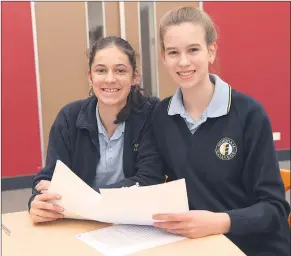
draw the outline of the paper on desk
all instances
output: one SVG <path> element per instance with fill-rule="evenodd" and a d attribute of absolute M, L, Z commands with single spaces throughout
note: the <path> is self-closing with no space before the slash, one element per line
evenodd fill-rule
<path fill-rule="evenodd" d="M 53 177 L 50 184 L 48 191 L 62 195 L 62 199 L 54 202 L 60 205 L 66 210 L 65 217 L 70 218 L 77 218 L 93 220 L 110 223 L 127 224 L 152 225 L 152 215 L 158 213 L 176 213 L 189 211 L 185 180 L 183 179 L 157 185 L 140 187 L 120 188 L 100 189 L 101 195 L 94 190 L 83 181 L 64 164 L 60 161 L 57 161 Z"/>
<path fill-rule="evenodd" d="M 180 236 L 168 233 L 160 229 L 153 227 L 149 226 L 127 225 L 119 225 L 79 234 L 76 237 L 101 253 L 105 255 L 116 256 L 122 256 L 131 254 L 135 252 L 147 249 L 166 244 L 178 241 L 185 239 L 185 237 Z"/>

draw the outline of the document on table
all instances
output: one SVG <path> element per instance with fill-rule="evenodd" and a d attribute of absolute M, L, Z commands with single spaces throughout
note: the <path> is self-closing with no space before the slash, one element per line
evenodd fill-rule
<path fill-rule="evenodd" d="M 103 222 L 122 224 L 153 225 L 152 215 L 159 213 L 177 213 L 189 211 L 186 187 L 184 179 L 151 186 L 122 188 L 100 189 L 100 194 L 93 189 L 84 182 L 63 163 L 58 159 L 48 191 L 62 195 L 61 200 L 56 200 L 52 202 L 62 206 L 65 210 L 64 214 L 66 218 L 72 218 L 93 220 Z"/>
<path fill-rule="evenodd" d="M 80 234 L 79 233 L 76 237 L 90 246 L 94 248 L 98 251 L 104 255 L 117 256 L 123 256 L 127 255 L 143 250 L 166 244 L 186 239 L 185 237 L 180 236 L 168 233 L 160 229 L 150 226 L 128 225 L 118 225 Z"/>

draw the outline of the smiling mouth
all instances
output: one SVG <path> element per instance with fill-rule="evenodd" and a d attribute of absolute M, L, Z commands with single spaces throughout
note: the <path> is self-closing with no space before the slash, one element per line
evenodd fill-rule
<path fill-rule="evenodd" d="M 177 75 L 181 78 L 179 79 L 186 80 L 192 79 L 193 76 L 196 71 L 197 70 L 191 70 L 187 71 L 181 71 L 177 72 L 176 71 Z"/>
<path fill-rule="evenodd" d="M 101 88 L 102 91 L 110 93 L 114 93 L 120 91 L 120 89 L 116 88 Z"/>
<path fill-rule="evenodd" d="M 178 75 L 182 77 L 187 77 L 195 73 L 197 71 L 195 70 L 191 70 L 189 71 L 183 71 L 177 72 Z"/>

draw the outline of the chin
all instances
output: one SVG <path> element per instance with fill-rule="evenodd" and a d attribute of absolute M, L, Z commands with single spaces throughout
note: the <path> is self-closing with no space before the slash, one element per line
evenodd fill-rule
<path fill-rule="evenodd" d="M 109 106 L 119 105 L 121 103 L 117 100 L 113 99 L 105 99 L 107 100 L 102 99 L 102 100 L 99 101 L 103 103 L 102 104 Z"/>
<path fill-rule="evenodd" d="M 184 82 L 186 81 L 181 82 L 180 80 L 179 85 L 182 89 L 186 89 L 195 88 L 196 87 L 196 83 L 194 81 Z"/>
<path fill-rule="evenodd" d="M 99 101 L 100 102 L 104 105 L 111 106 L 115 106 L 123 104 L 121 103 L 125 101 L 126 103 L 126 99 L 124 100 L 123 100 L 118 97 L 114 98 L 105 97 L 102 97 L 98 98 Z"/>

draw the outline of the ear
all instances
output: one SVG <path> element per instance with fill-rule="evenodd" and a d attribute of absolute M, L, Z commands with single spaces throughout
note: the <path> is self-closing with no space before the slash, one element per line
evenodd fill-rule
<path fill-rule="evenodd" d="M 134 70 L 133 76 L 133 80 L 132 84 L 138 84 L 140 81 L 140 74 L 138 70 L 136 70 L 135 72 Z"/>
<path fill-rule="evenodd" d="M 88 75 L 87 73 L 88 81 L 89 85 L 92 86 L 92 78 L 90 70 L 88 70 Z"/>
<path fill-rule="evenodd" d="M 165 66 L 166 66 L 165 55 L 165 51 L 163 50 L 161 50 L 161 59 L 162 59 Z"/>
<path fill-rule="evenodd" d="M 214 42 L 212 44 L 208 46 L 209 57 L 209 61 L 211 64 L 215 61 L 217 49 L 217 44 L 218 43 Z"/>

